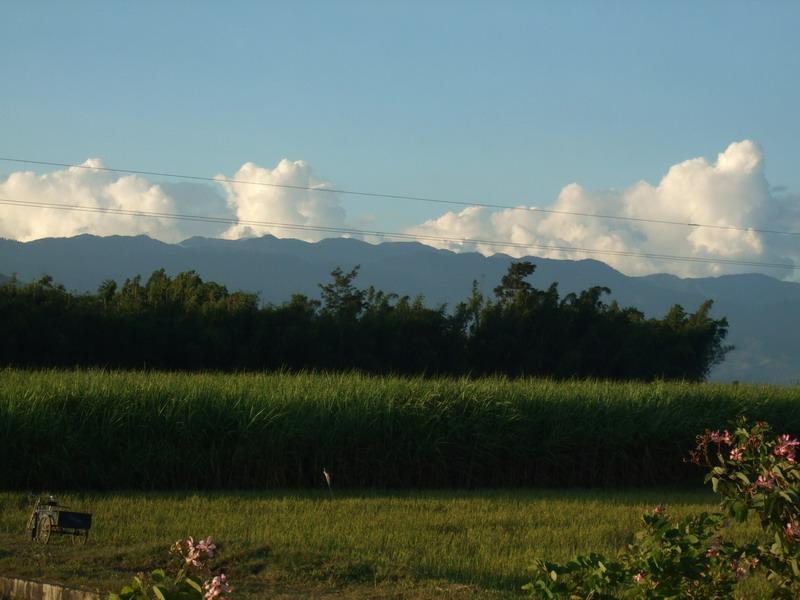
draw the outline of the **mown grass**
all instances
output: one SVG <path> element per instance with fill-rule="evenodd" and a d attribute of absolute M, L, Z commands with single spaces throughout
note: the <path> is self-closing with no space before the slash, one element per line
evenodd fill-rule
<path fill-rule="evenodd" d="M 335 475 L 337 486 L 387 488 L 457 487 L 462 488 L 532 485 L 623 485 L 668 484 L 697 481 L 698 471 L 682 462 L 697 433 L 708 427 L 726 427 L 738 414 L 775 423 L 783 432 L 800 433 L 800 387 L 668 383 L 556 382 L 544 380 L 398 378 L 343 374 L 204 374 L 84 371 L 28 371 L 0 370 L 0 480 L 5 489 L 254 489 L 319 486 L 323 465 Z"/>
<path fill-rule="evenodd" d="M 160 567 L 168 560 L 167 547 L 178 537 L 213 535 L 224 544 L 217 564 L 230 574 L 240 598 L 278 597 L 291 598 L 332 595 L 349 598 L 515 597 L 528 578 L 534 557 L 564 560 L 576 553 L 594 551 L 614 554 L 632 539 L 642 513 L 663 502 L 676 517 L 715 508 L 715 497 L 705 490 L 596 491 L 519 490 L 507 491 L 348 492 L 335 494 L 332 499 L 322 492 L 151 493 L 75 494 L 58 497 L 63 503 L 95 514 L 89 544 L 77 549 L 64 539 L 45 547 L 25 542 L 22 531 L 27 518 L 24 494 L 0 492 L 0 574 L 52 579 L 107 590 L 120 587 L 134 572 Z M 749 525 L 736 536 L 756 534 L 755 525 Z"/>

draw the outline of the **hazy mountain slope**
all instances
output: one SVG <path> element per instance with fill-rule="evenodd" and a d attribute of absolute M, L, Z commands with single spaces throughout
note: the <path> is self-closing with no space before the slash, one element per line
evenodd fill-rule
<path fill-rule="evenodd" d="M 0 239 L 0 273 L 16 273 L 21 280 L 29 280 L 47 273 L 70 289 L 93 292 L 105 278 L 121 280 L 141 273 L 145 279 L 153 270 L 163 267 L 170 273 L 194 269 L 205 278 L 218 281 L 231 288 L 259 292 L 264 302 L 280 303 L 296 292 L 318 296 L 318 283 L 328 281 L 330 271 L 337 266 L 347 269 L 360 263 L 359 285 L 414 296 L 423 294 L 429 304 L 455 303 L 466 298 L 475 279 L 488 296 L 503 275 L 511 258 L 502 254 L 489 257 L 474 253 L 455 254 L 416 243 L 388 243 L 372 245 L 353 239 L 328 239 L 315 244 L 266 236 L 258 239 L 232 240 L 193 238 L 177 245 L 167 244 L 144 237 L 100 237 L 85 235 L 72 238 L 40 240 L 24 243 Z M 727 316 L 731 325 L 728 341 L 738 347 L 713 374 L 714 379 L 751 381 L 796 382 L 800 377 L 800 321 L 795 314 L 800 302 L 800 285 L 756 274 L 690 279 L 661 274 L 642 277 L 629 277 L 596 260 L 563 261 L 530 257 L 537 266 L 532 282 L 542 289 L 557 280 L 562 295 L 599 284 L 611 288 L 612 296 L 623 305 L 633 305 L 651 316 L 661 316 L 676 302 L 691 312 L 707 299 L 715 300 L 714 314 Z"/>

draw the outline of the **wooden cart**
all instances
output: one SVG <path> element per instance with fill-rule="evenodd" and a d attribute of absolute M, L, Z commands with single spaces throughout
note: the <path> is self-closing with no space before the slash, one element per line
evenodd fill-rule
<path fill-rule="evenodd" d="M 27 524 L 27 529 L 31 540 L 44 544 L 48 544 L 53 534 L 66 535 L 71 537 L 73 544 L 85 544 L 88 538 L 88 534 L 92 521 L 92 514 L 70 511 L 65 506 L 59 505 L 56 499 L 52 496 L 46 497 L 37 497 Z"/>

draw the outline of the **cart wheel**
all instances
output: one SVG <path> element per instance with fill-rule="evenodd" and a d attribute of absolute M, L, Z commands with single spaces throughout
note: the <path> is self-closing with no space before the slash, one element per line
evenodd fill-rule
<path fill-rule="evenodd" d="M 74 530 L 72 537 L 72 541 L 73 545 L 85 545 L 88 539 L 88 532 L 89 534 L 88 528 L 84 530 Z"/>
<path fill-rule="evenodd" d="M 30 541 L 35 541 L 36 531 L 36 519 L 35 513 L 30 515 L 27 523 L 26 528 Z"/>
<path fill-rule="evenodd" d="M 48 544 L 51 535 L 53 523 L 51 517 L 47 515 L 45 515 L 40 518 L 38 525 L 37 538 L 37 542 L 44 544 Z"/>

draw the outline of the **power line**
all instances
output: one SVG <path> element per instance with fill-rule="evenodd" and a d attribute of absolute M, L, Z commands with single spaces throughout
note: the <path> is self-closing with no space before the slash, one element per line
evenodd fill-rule
<path fill-rule="evenodd" d="M 239 225 L 268 228 L 274 227 L 289 230 L 311 231 L 344 234 L 373 236 L 385 239 L 398 239 L 414 241 L 422 240 L 464 244 L 486 245 L 503 248 L 537 249 L 554 250 L 587 254 L 636 257 L 672 261 L 743 266 L 797 270 L 800 266 L 786 263 L 774 263 L 717 258 L 683 256 L 641 252 L 587 248 L 530 243 L 525 243 L 432 235 L 391 232 L 342 227 L 322 226 L 266 221 L 246 220 L 212 216 L 133 210 L 116 208 L 41 202 L 22 201 L 4 198 L 0 198 L 0 204 L 13 206 L 120 215 L 138 217 Z"/>
<path fill-rule="evenodd" d="M 316 192 L 335 193 L 345 195 L 423 202 L 461 206 L 499 209 L 563 215 L 631 222 L 723 230 L 761 233 L 775 235 L 800 235 L 799 231 L 791 231 L 709 224 L 647 218 L 632 217 L 521 206 L 513 206 L 500 204 L 460 201 L 418 196 L 358 191 L 318 186 L 305 186 L 202 176 L 164 172 L 105 167 L 6 157 L 0 157 L 0 161 L 47 166 L 66 167 L 117 173 L 134 174 L 218 183 L 256 185 L 277 188 Z"/>

